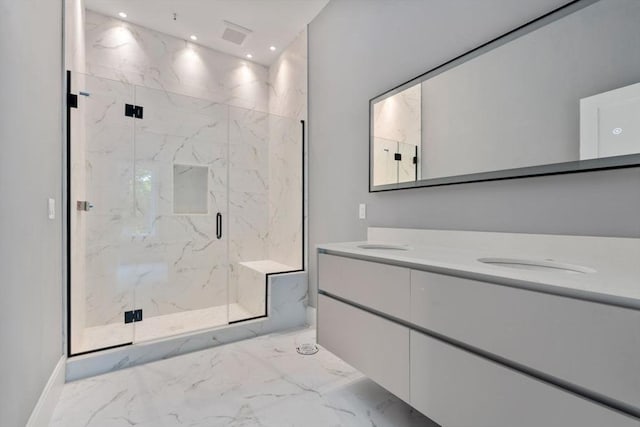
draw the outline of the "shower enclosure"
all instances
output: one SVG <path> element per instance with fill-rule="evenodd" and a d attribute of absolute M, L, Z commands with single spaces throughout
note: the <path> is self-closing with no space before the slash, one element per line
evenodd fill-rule
<path fill-rule="evenodd" d="M 79 73 L 68 72 L 69 233 L 69 355 L 75 355 L 263 317 L 268 314 L 266 274 L 301 270 L 302 266 L 303 187 L 302 176 L 303 125 L 297 120 Z"/>

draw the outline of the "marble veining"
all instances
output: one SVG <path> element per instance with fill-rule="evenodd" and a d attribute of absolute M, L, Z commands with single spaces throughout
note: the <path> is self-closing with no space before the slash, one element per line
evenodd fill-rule
<path fill-rule="evenodd" d="M 268 81 L 269 93 L 269 112 L 275 115 L 300 120 L 307 119 L 307 31 L 303 30 L 282 53 L 269 69 Z"/>
<path fill-rule="evenodd" d="M 79 214 L 74 223 L 73 322 L 74 346 L 86 351 L 88 344 L 110 336 L 101 346 L 122 341 L 114 329 L 126 330 L 121 323 L 124 311 L 142 307 L 145 319 L 179 317 L 228 304 L 242 305 L 246 310 L 233 312 L 235 321 L 264 307 L 264 274 L 244 274 L 240 263 L 272 259 L 299 269 L 302 247 L 300 125 L 296 118 L 306 117 L 306 33 L 302 33 L 283 53 L 271 69 L 120 20 L 86 10 L 83 34 L 74 34 L 82 43 L 82 66 L 75 66 L 73 89 L 89 94 L 79 97 L 80 107 L 72 124 L 74 129 L 73 186 L 77 200 L 90 200 L 95 206 L 91 212 Z M 200 197 L 198 213 L 177 212 L 174 203 L 174 165 L 207 168 L 206 211 Z M 133 120 L 122 115 L 125 102 L 144 106 L 144 120 Z M 216 239 L 216 213 L 223 214 L 223 239 Z M 145 339 L 141 324 L 132 340 Z M 260 295 L 248 297 L 247 289 L 260 290 Z"/>
<path fill-rule="evenodd" d="M 421 132 L 422 121 L 421 116 L 421 93 L 420 84 L 402 91 L 374 104 L 373 119 L 373 131 L 374 169 L 373 174 L 374 185 L 378 185 L 411 181 L 416 180 L 416 168 L 412 158 L 416 156 L 420 162 Z M 401 160 L 397 161 L 393 155 L 397 153 L 401 154 Z"/>
<path fill-rule="evenodd" d="M 226 304 L 228 300 L 227 243 L 215 238 L 215 216 L 218 211 L 226 216 L 228 199 L 228 129 L 229 107 L 204 100 L 86 75 L 84 88 L 91 96 L 84 101 L 90 126 L 87 140 L 86 185 L 95 207 L 86 217 L 86 327 L 85 336 L 97 327 L 121 321 L 123 312 L 135 306 L 143 309 L 147 318 Z M 207 168 L 207 211 L 200 215 L 175 214 L 173 176 L 176 164 Z M 145 105 L 145 120 L 136 121 L 126 118 L 117 106 L 134 99 Z"/>
<path fill-rule="evenodd" d="M 203 329 L 215 328 L 223 325 L 227 325 L 230 319 L 245 319 L 255 316 L 239 303 L 233 303 L 201 309 L 177 312 L 170 314 L 148 317 L 142 322 L 134 324 L 126 324 L 119 322 L 106 325 L 96 326 L 84 329 L 81 342 L 75 347 L 75 351 L 80 352 L 128 343 L 133 341 L 140 342 L 150 341 L 176 335 Z"/>
<path fill-rule="evenodd" d="M 129 325 L 124 329 L 120 326 L 119 333 L 129 334 L 127 342 L 138 337 L 133 328 L 142 327 L 142 331 L 158 332 L 166 335 L 162 339 L 144 342 L 88 355 L 73 357 L 68 361 L 66 374 L 69 381 L 130 367 L 171 357 L 273 332 L 301 326 L 305 324 L 308 291 L 306 271 L 268 276 L 268 316 L 252 321 L 226 325 L 211 329 L 201 329 L 226 316 L 226 307 L 218 307 L 190 312 L 183 312 L 159 317 L 151 322 L 158 327 L 149 328 L 142 323 Z M 243 312 L 234 308 L 244 308 L 243 306 L 231 304 L 229 308 L 229 320 L 237 320 Z M 185 328 L 177 332 L 171 330 L 180 325 Z M 107 327 L 99 332 L 110 332 Z M 264 275 L 262 285 L 264 291 Z"/>
<path fill-rule="evenodd" d="M 375 136 L 381 138 L 420 147 L 421 143 L 421 90 L 420 85 L 416 85 L 378 102 L 374 106 L 373 118 L 374 128 L 373 132 Z"/>
<path fill-rule="evenodd" d="M 270 237 L 279 236 L 279 243 L 273 246 L 300 256 L 301 237 L 300 194 L 300 164 L 288 164 L 286 150 L 300 153 L 300 131 L 293 120 L 200 99 L 91 76 L 84 76 L 84 88 L 91 96 L 84 101 L 90 126 L 87 131 L 85 181 L 88 194 L 94 195 L 95 209 L 86 214 L 86 253 L 85 342 L 96 342 L 88 334 L 95 330 L 97 338 L 103 336 L 100 327 L 120 322 L 123 312 L 135 306 L 143 309 L 147 318 L 238 302 L 241 270 L 238 263 L 268 259 Z M 173 176 L 176 164 L 207 169 L 207 210 L 199 215 L 175 213 Z M 115 111 L 114 106 L 133 98 L 145 104 L 145 120 L 134 121 Z M 249 288 L 260 291 L 245 313 L 264 314 L 264 289 L 264 275 L 256 275 Z M 275 149 L 279 154 L 273 158 L 280 179 L 271 179 L 269 151 Z M 216 215 L 219 211 L 223 216 L 223 240 L 216 238 Z M 269 205 L 278 204 L 277 216 L 269 216 Z M 292 210 L 283 198 L 297 201 Z M 270 200 L 270 195 L 282 195 L 276 200 Z"/>
<path fill-rule="evenodd" d="M 303 356 L 296 353 L 295 347 L 301 343 L 315 342 L 315 329 L 302 329 L 239 342 L 66 384 L 51 423 L 51 427 L 168 426 L 226 426 L 230 427 L 251 426 L 273 427 L 292 426 L 326 427 L 331 426 L 403 427 L 436 426 L 431 421 L 324 349 L 314 356 Z"/>
<path fill-rule="evenodd" d="M 86 183 L 95 207 L 87 217 L 86 282 L 86 326 L 91 327 L 110 324 L 121 319 L 123 311 L 135 303 L 153 316 L 220 305 L 237 299 L 237 262 L 267 259 L 269 231 L 268 208 L 268 184 L 269 114 L 218 104 L 205 100 L 148 88 L 134 87 L 118 81 L 86 76 L 84 89 L 92 95 L 85 102 L 90 126 L 87 140 Z M 201 215 L 175 215 L 173 201 L 173 173 L 175 164 L 208 167 L 208 213 Z M 145 104 L 145 119 L 135 122 L 125 117 L 113 107 L 135 96 L 136 101 Z M 219 212 L 223 214 L 224 236 L 230 243 L 215 238 L 215 215 Z"/>
<path fill-rule="evenodd" d="M 86 53 L 86 71 L 91 74 L 142 86 L 196 97 L 249 109 L 255 109 L 264 112 L 268 111 L 268 71 L 266 67 L 206 48 L 202 46 L 127 22 L 87 10 L 85 27 Z"/>
<path fill-rule="evenodd" d="M 307 119 L 307 34 L 306 29 L 287 47 L 276 61 L 269 69 L 269 110 L 271 114 L 269 128 L 270 135 L 269 148 L 269 244 L 268 251 L 270 259 L 293 266 L 301 266 L 303 262 L 300 248 L 303 242 L 302 227 L 303 218 L 301 213 L 303 200 L 302 175 L 302 155 L 301 120 Z"/>

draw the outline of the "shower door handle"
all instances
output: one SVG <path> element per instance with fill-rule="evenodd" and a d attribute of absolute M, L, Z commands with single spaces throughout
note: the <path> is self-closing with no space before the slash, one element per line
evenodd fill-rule
<path fill-rule="evenodd" d="M 217 239 L 221 239 L 222 237 L 222 214 L 218 212 L 216 216 L 216 235 Z"/>

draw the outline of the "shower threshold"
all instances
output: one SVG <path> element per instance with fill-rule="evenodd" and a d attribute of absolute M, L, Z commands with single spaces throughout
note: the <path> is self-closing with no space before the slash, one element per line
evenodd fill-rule
<path fill-rule="evenodd" d="M 130 343 L 134 344 L 79 355 L 68 358 L 66 366 L 66 381 L 72 381 L 151 362 L 244 339 L 299 327 L 305 325 L 307 316 L 306 299 L 308 288 L 307 273 L 303 271 L 275 274 L 266 276 L 268 289 L 267 296 L 267 316 L 254 318 L 255 310 L 248 309 L 252 304 L 230 304 L 228 319 L 226 305 L 156 317 L 145 317 L 141 323 L 134 323 L 135 333 L 129 324 L 128 340 L 116 344 Z M 104 327 L 97 331 L 108 337 L 109 328 Z M 86 337 L 98 340 L 97 335 L 93 334 Z M 105 345 L 105 341 L 99 341 L 102 349 Z M 234 322 L 245 318 L 247 321 Z"/>
<path fill-rule="evenodd" d="M 124 326 L 123 322 L 86 328 L 83 333 L 82 341 L 78 347 L 78 353 L 84 352 L 131 342 L 137 343 L 157 340 L 186 333 L 228 325 L 229 321 L 248 319 L 256 316 L 237 303 L 192 310 L 157 316 L 145 317 L 143 321 L 134 324 L 133 331 L 131 325 Z"/>

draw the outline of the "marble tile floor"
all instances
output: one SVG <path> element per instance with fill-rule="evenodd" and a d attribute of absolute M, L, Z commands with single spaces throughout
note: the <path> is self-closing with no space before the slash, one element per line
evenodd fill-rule
<path fill-rule="evenodd" d="M 83 331 L 82 343 L 74 351 L 78 353 L 130 342 L 138 343 L 155 340 L 175 335 L 227 325 L 229 319 L 246 319 L 256 316 L 237 303 L 174 313 L 160 316 L 146 317 L 143 322 L 132 324 L 117 323 L 87 328 Z"/>
<path fill-rule="evenodd" d="M 295 348 L 298 344 L 315 341 L 315 329 L 307 328 L 268 335 L 184 355 L 66 384 L 50 425 L 52 427 L 116 427 L 123 426 L 158 427 L 173 426 L 212 427 L 222 426 L 237 427 L 324 427 L 339 426 L 398 427 L 437 426 L 425 417 L 324 349 L 312 356 L 298 355 Z"/>

